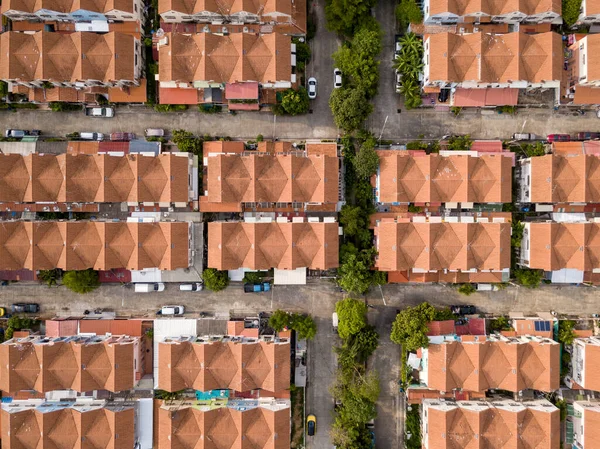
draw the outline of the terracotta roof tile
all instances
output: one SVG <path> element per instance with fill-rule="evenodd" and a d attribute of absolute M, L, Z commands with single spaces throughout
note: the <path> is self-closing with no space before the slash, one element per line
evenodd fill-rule
<path fill-rule="evenodd" d="M 326 156 L 267 155 L 261 154 L 247 156 L 231 155 L 220 155 L 208 158 L 208 196 L 210 202 L 226 202 L 230 203 L 241 202 L 301 202 L 334 203 L 338 202 L 338 184 L 339 178 L 338 159 Z"/>
<path fill-rule="evenodd" d="M 338 243 L 338 223 L 259 223 L 221 222 L 210 222 L 208 230 L 209 234 L 208 241 L 208 266 L 222 270 L 243 268 L 262 270 L 274 268 L 291 270 L 302 267 L 314 269 L 326 269 L 338 267 Z"/>
<path fill-rule="evenodd" d="M 408 202 L 511 202 L 511 159 L 500 154 L 483 155 L 476 157 L 463 155 L 451 156 L 430 155 L 415 157 L 404 151 L 380 151 L 380 165 L 377 178 L 379 201 L 383 203 Z"/>
<path fill-rule="evenodd" d="M 290 343 L 275 343 L 262 341 L 246 342 L 217 342 L 202 343 L 182 342 L 167 343 L 163 342 L 159 344 L 159 355 L 160 359 L 158 384 L 159 388 L 169 391 L 176 391 L 186 388 L 192 388 L 203 391 L 218 389 L 233 389 L 237 391 L 246 391 L 260 389 L 277 392 L 289 387 L 290 353 Z"/>
<path fill-rule="evenodd" d="M 429 47 L 429 80 L 459 83 L 469 81 L 484 83 L 505 83 L 515 81 L 539 82 L 562 79 L 562 43 L 560 34 L 551 32 L 535 34 L 527 34 L 518 32 L 494 35 L 480 32 L 462 35 L 450 33 L 433 34 L 428 37 Z"/>
<path fill-rule="evenodd" d="M 416 269 L 425 270 L 460 270 L 467 271 L 472 269 L 485 270 L 500 270 L 510 267 L 510 223 L 417 223 L 377 222 L 377 248 L 379 253 L 376 264 L 380 271 L 399 271 Z"/>
<path fill-rule="evenodd" d="M 195 34 L 167 33 L 168 43 L 159 47 L 160 68 L 160 81 L 174 81 L 191 84 L 195 81 L 207 81 L 219 83 L 231 83 L 249 81 L 255 81 L 262 83 L 291 80 L 291 37 L 276 33 L 258 35 L 247 33 L 234 33 L 227 35 L 204 33 Z"/>
<path fill-rule="evenodd" d="M 559 388 L 559 345 L 548 340 L 542 342 L 532 341 L 481 341 L 469 343 L 451 342 L 430 345 L 427 350 L 428 356 L 427 362 L 428 366 L 426 383 L 429 388 L 445 391 L 456 389 L 462 389 L 472 391 L 483 391 L 489 389 L 501 389 L 515 392 L 529 388 L 544 391 L 553 391 Z"/>
<path fill-rule="evenodd" d="M 184 222 L 138 223 L 100 222 L 10 222 L 0 228 L 0 266 L 10 270 L 26 268 L 31 270 L 61 268 L 65 270 L 79 270 L 89 268 L 104 270 L 115 268 L 140 269 L 151 267 L 170 270 L 188 267 L 189 224 Z"/>

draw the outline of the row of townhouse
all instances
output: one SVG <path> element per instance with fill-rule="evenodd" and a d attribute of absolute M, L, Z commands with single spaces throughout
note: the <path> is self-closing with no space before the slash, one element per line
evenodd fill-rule
<path fill-rule="evenodd" d="M 466 447 L 475 443 L 479 447 L 518 447 L 522 445 L 548 449 L 557 449 L 565 443 L 576 449 L 592 448 L 597 445 L 600 404 L 596 398 L 600 388 L 596 359 L 600 344 L 597 337 L 578 337 L 565 348 L 571 355 L 570 372 L 564 379 L 569 391 L 561 386 L 561 345 L 552 338 L 557 322 L 536 318 L 512 319 L 512 330 L 486 334 L 485 318 L 466 318 L 467 323 L 458 325 L 453 321 L 429 322 L 429 345 L 410 355 L 409 360 L 415 381 L 406 391 L 408 403 L 420 406 L 422 447 L 439 449 L 455 447 Z M 543 394 L 556 394 L 567 402 L 563 413 L 550 401 L 541 398 Z"/>
<path fill-rule="evenodd" d="M 58 319 L 45 322 L 48 335 L 13 338 L 0 345 L 0 387 L 3 391 L 1 438 L 3 446 L 25 449 L 33 449 L 43 446 L 77 446 L 79 441 L 91 447 L 156 448 L 199 447 L 207 440 L 216 447 L 240 447 L 247 445 L 284 449 L 290 446 L 291 403 L 285 391 L 290 388 L 291 351 L 289 338 L 239 336 L 235 326 L 227 326 L 228 335 L 197 336 L 198 319 L 126 320 Z M 178 393 L 178 398 L 165 401 L 152 399 L 154 388 Z M 149 329 L 154 331 L 154 350 L 147 348 L 153 341 L 147 334 Z M 155 360 L 145 360 L 148 354 Z"/>
<path fill-rule="evenodd" d="M 562 2 L 555 0 L 511 0 L 500 2 L 476 0 L 457 1 L 453 0 L 425 0 L 423 7 L 425 24 L 437 24 L 484 23 L 530 24 L 547 23 L 559 25 L 563 23 L 562 16 Z M 600 4 L 595 0 L 582 0 L 578 20 L 579 24 L 590 24 L 600 22 Z"/>

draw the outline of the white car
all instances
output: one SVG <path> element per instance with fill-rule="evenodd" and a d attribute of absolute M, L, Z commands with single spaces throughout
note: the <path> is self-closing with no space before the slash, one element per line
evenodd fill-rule
<path fill-rule="evenodd" d="M 161 292 L 165 290 L 165 284 L 163 283 L 136 283 L 134 287 L 134 291 L 137 293 L 146 293 L 153 292 L 158 291 L 156 292 Z"/>
<path fill-rule="evenodd" d="M 203 284 L 201 283 L 194 283 L 192 284 L 181 284 L 179 288 L 180 288 L 180 291 L 202 291 L 203 289 Z"/>
<path fill-rule="evenodd" d="M 308 95 L 309 99 L 313 99 L 314 100 L 317 96 L 317 82 L 316 78 L 312 77 L 311 76 L 308 80 Z"/>
<path fill-rule="evenodd" d="M 164 306 L 155 314 L 157 315 L 161 315 L 166 316 L 170 315 L 175 316 L 180 316 L 184 314 L 185 310 L 184 306 L 180 305 L 167 305 L 169 306 Z"/>
<path fill-rule="evenodd" d="M 334 71 L 334 88 L 338 88 L 342 87 L 342 73 L 340 69 L 339 68 L 335 68 Z"/>

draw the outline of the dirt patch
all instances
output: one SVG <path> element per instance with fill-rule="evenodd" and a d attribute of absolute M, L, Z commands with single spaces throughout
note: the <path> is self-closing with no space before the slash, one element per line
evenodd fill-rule
<path fill-rule="evenodd" d="M 303 447 L 304 431 L 304 412 L 303 408 L 304 404 L 304 388 L 300 388 L 296 387 L 293 391 L 290 391 L 291 403 L 292 410 L 291 447 L 293 449 Z"/>

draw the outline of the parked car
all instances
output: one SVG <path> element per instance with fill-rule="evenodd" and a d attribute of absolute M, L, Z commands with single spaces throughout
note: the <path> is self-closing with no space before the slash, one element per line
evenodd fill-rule
<path fill-rule="evenodd" d="M 13 313 L 35 313 L 39 312 L 40 308 L 39 304 L 35 303 L 16 303 L 12 305 L 11 309 Z"/>
<path fill-rule="evenodd" d="M 397 70 L 396 69 L 395 86 L 396 93 L 400 93 L 400 91 L 402 79 L 403 74 Z"/>
<path fill-rule="evenodd" d="M 184 314 L 185 313 L 185 309 L 183 305 L 169 305 L 167 306 L 163 306 L 160 310 L 156 312 L 156 315 L 167 316 L 171 315 L 172 316 L 180 316 Z"/>
<path fill-rule="evenodd" d="M 476 309 L 474 305 L 451 305 L 450 308 L 451 312 L 456 315 L 471 315 L 476 313 Z"/>
<path fill-rule="evenodd" d="M 316 78 L 312 77 L 311 76 L 308 80 L 308 95 L 310 99 L 315 99 L 317 96 L 317 82 Z"/>
<path fill-rule="evenodd" d="M 39 130 L 30 130 L 32 131 L 27 130 L 7 129 L 5 132 L 4 136 L 8 138 L 10 137 L 15 138 L 22 138 L 26 136 L 37 136 L 41 135 L 41 131 Z"/>
<path fill-rule="evenodd" d="M 516 133 L 514 134 L 513 135 L 513 140 L 524 141 L 532 140 L 536 140 L 537 136 L 535 134 L 529 133 Z"/>
<path fill-rule="evenodd" d="M 181 284 L 179 288 L 180 288 L 180 291 L 202 291 L 203 289 L 203 284 L 201 283 L 193 283 L 191 284 Z"/>
<path fill-rule="evenodd" d="M 396 59 L 400 54 L 402 50 L 402 43 L 400 41 L 396 41 L 395 46 L 395 53 Z"/>
<path fill-rule="evenodd" d="M 6 314 L 6 308 L 4 307 L 0 307 L 0 317 L 5 316 Z"/>
<path fill-rule="evenodd" d="M 134 133 L 122 132 L 115 132 L 110 134 L 110 140 L 113 141 L 128 141 L 135 140 L 136 137 Z"/>
<path fill-rule="evenodd" d="M 336 333 L 338 331 L 338 327 L 339 321 L 338 314 L 335 312 L 333 312 L 332 317 L 332 323 L 333 329 Z"/>
<path fill-rule="evenodd" d="M 85 116 L 95 117 L 108 118 L 114 117 L 115 109 L 111 107 L 85 107 Z"/>
<path fill-rule="evenodd" d="M 316 419 L 315 415 L 311 414 L 310 413 L 307 417 L 307 425 L 306 427 L 308 436 L 314 436 L 316 432 Z"/>
<path fill-rule="evenodd" d="M 580 132 L 578 133 L 577 134 L 577 140 L 591 140 L 600 139 L 600 133 L 596 132 Z"/>
<path fill-rule="evenodd" d="M 104 140 L 104 134 L 100 133 L 92 132 L 81 132 L 83 133 L 79 133 L 79 138 L 83 140 L 101 141 Z"/>
<path fill-rule="evenodd" d="M 248 283 L 244 284 L 244 291 L 245 293 L 252 292 L 263 292 L 270 291 L 270 283 L 268 282 L 264 282 L 259 284 L 254 284 Z"/>
<path fill-rule="evenodd" d="M 547 136 L 547 140 L 549 143 L 558 142 L 564 142 L 571 141 L 571 136 L 567 134 L 551 134 Z"/>
<path fill-rule="evenodd" d="M 448 100 L 450 93 L 450 89 L 444 88 L 443 87 L 440 91 L 440 92 L 438 95 L 438 100 L 440 103 L 444 103 Z"/>
<path fill-rule="evenodd" d="M 165 133 L 164 129 L 152 128 L 147 128 L 149 129 L 145 129 L 145 136 L 148 137 L 162 137 L 166 134 Z"/>
<path fill-rule="evenodd" d="M 161 292 L 165 290 L 165 284 L 163 283 L 136 283 L 134 289 L 135 293 L 144 293 L 156 291 Z"/>
<path fill-rule="evenodd" d="M 334 71 L 334 88 L 341 88 L 342 86 L 342 73 L 340 69 L 339 68 L 335 68 Z"/>

